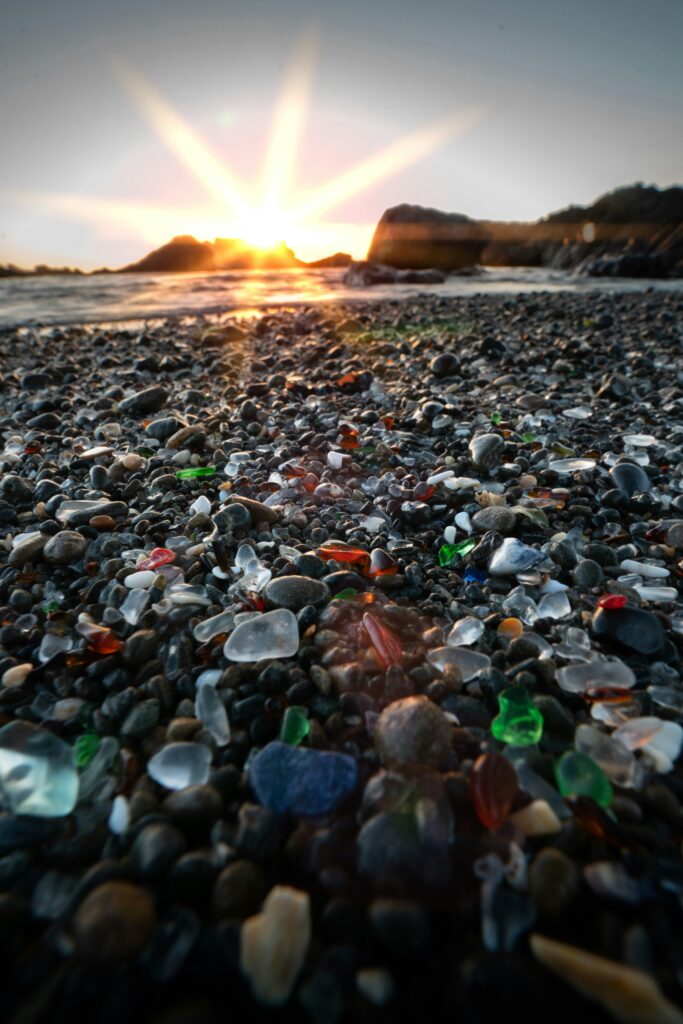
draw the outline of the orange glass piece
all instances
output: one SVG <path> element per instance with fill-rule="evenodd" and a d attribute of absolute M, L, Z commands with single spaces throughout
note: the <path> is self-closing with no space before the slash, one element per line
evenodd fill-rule
<path fill-rule="evenodd" d="M 41 444 L 37 441 L 32 441 L 27 443 L 24 449 L 24 454 L 36 454 L 41 452 L 42 448 Z"/>
<path fill-rule="evenodd" d="M 354 564 L 363 564 L 369 561 L 370 555 L 362 549 L 348 545 L 340 541 L 333 541 L 331 542 L 325 542 L 316 552 L 317 556 L 324 560 L 334 560 Z"/>
<path fill-rule="evenodd" d="M 79 622 L 76 626 L 76 631 L 87 639 L 90 650 L 97 654 L 104 655 L 108 655 L 116 653 L 124 647 L 123 641 L 107 627 L 104 627 L 93 623 L 83 622 Z"/>
<path fill-rule="evenodd" d="M 175 553 L 168 549 L 157 547 L 152 550 L 147 558 L 137 563 L 136 567 L 136 571 L 149 570 L 155 570 L 163 566 L 171 563 L 175 561 Z"/>
<path fill-rule="evenodd" d="M 375 616 L 370 613 L 364 613 L 362 621 L 362 625 L 382 666 L 386 669 L 395 664 L 399 664 L 403 655 L 403 648 L 397 636 Z"/>
<path fill-rule="evenodd" d="M 596 702 L 615 704 L 628 704 L 633 703 L 634 699 L 630 690 L 622 687 L 599 687 L 589 687 L 584 693 L 585 699 L 591 703 Z"/>
<path fill-rule="evenodd" d="M 360 443 L 357 435 L 341 435 L 339 442 L 340 448 L 343 450 L 354 450 L 360 448 Z"/>
<path fill-rule="evenodd" d="M 365 574 L 369 577 L 377 577 L 387 575 L 393 575 L 398 573 L 398 565 L 394 559 L 387 552 L 380 548 L 372 549 L 369 562 L 365 569 Z"/>
<path fill-rule="evenodd" d="M 383 423 L 387 430 L 392 430 L 394 426 L 395 421 L 393 416 L 389 415 L 381 416 L 379 421 Z"/>
<path fill-rule="evenodd" d="M 307 472 L 306 468 L 292 460 L 282 465 L 282 470 L 285 476 L 289 479 L 306 477 Z"/>
<path fill-rule="evenodd" d="M 352 371 L 342 375 L 334 382 L 338 386 L 352 385 L 357 381 L 358 374 Z"/>
<path fill-rule="evenodd" d="M 436 487 L 424 481 L 416 485 L 412 492 L 412 499 L 420 501 L 428 501 L 433 496 L 436 491 Z"/>
<path fill-rule="evenodd" d="M 319 484 L 319 479 L 314 473 L 306 473 L 304 477 L 301 478 L 301 483 L 305 490 L 309 492 L 314 491 Z"/>
<path fill-rule="evenodd" d="M 515 639 L 523 634 L 524 628 L 522 623 L 518 618 L 512 617 L 508 617 L 501 621 L 497 628 L 497 635 L 507 639 Z"/>
<path fill-rule="evenodd" d="M 614 610 L 622 608 L 627 604 L 627 599 L 626 595 L 610 594 L 599 597 L 596 603 L 596 607 L 610 610 Z"/>
<path fill-rule="evenodd" d="M 251 611 L 264 611 L 265 607 L 265 600 L 257 594 L 244 591 L 240 591 L 236 596 L 245 608 Z"/>
<path fill-rule="evenodd" d="M 338 424 L 339 433 L 343 436 L 348 437 L 358 437 L 359 433 L 358 429 L 350 423 L 343 421 Z"/>
<path fill-rule="evenodd" d="M 470 790 L 475 811 L 481 823 L 487 828 L 493 830 L 498 829 L 507 819 L 518 791 L 518 782 L 515 769 L 508 759 L 501 755 L 493 753 L 488 753 L 479 757 L 473 766 L 470 776 Z"/>

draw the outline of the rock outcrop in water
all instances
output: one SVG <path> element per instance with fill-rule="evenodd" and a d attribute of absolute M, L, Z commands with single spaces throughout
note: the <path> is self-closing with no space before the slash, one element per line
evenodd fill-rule
<path fill-rule="evenodd" d="M 480 223 L 458 213 L 445 213 L 438 210 L 415 205 L 403 204 L 384 211 L 376 229 L 368 253 L 368 260 L 374 263 L 383 264 L 400 269 L 423 269 L 434 268 L 445 271 L 461 270 L 478 263 L 491 236 L 487 229 Z"/>
<path fill-rule="evenodd" d="M 263 268 L 276 269 L 303 266 L 290 249 L 282 242 L 267 250 L 255 249 L 242 240 L 217 238 L 214 242 L 201 242 L 189 235 L 175 237 L 168 243 L 153 251 L 139 261 L 121 268 L 121 272 L 204 272 Z"/>
<path fill-rule="evenodd" d="M 649 277 L 683 277 L 683 187 L 664 189 L 637 184 L 607 193 L 587 207 L 571 206 L 534 222 L 473 221 L 459 214 L 450 214 L 417 206 L 402 205 L 387 210 L 380 219 L 368 253 L 368 260 L 400 269 L 433 267 L 445 270 L 460 269 L 479 262 L 491 266 L 542 266 L 600 276 Z"/>

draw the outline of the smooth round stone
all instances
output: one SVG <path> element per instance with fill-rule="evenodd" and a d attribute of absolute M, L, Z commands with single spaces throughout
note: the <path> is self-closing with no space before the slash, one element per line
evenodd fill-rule
<path fill-rule="evenodd" d="M 474 437 L 468 445 L 473 463 L 477 466 L 489 470 L 498 465 L 501 461 L 504 453 L 505 443 L 502 437 L 493 433 L 486 433 Z"/>
<path fill-rule="evenodd" d="M 584 472 L 595 468 L 597 462 L 593 459 L 570 458 L 551 461 L 548 465 L 548 469 L 560 475 L 568 475 L 575 472 L 584 471 Z"/>
<path fill-rule="evenodd" d="M 683 521 L 678 521 L 669 526 L 667 537 L 667 543 L 672 547 L 679 549 L 683 548 Z"/>
<path fill-rule="evenodd" d="M 494 551 L 489 563 L 489 570 L 492 574 L 501 576 L 514 574 L 526 571 L 544 560 L 544 554 L 536 549 L 525 544 L 517 538 L 506 538 L 500 546 Z"/>
<path fill-rule="evenodd" d="M 578 564 L 573 573 L 573 579 L 575 584 L 580 591 L 586 592 L 601 585 L 604 578 L 603 570 L 597 562 L 588 558 L 584 558 Z"/>
<path fill-rule="evenodd" d="M 119 404 L 120 411 L 134 416 L 153 413 L 159 410 L 166 402 L 168 398 L 168 392 L 162 387 L 157 385 L 153 385 L 122 400 Z"/>
<path fill-rule="evenodd" d="M 29 674 L 33 671 L 34 667 L 32 663 L 21 663 L 8 668 L 3 674 L 0 683 L 4 688 L 11 688 L 21 686 L 24 682 Z"/>
<path fill-rule="evenodd" d="M 456 371 L 459 365 L 458 359 L 453 353 L 447 352 L 443 352 L 433 358 L 429 364 L 429 368 L 434 375 L 439 378 L 447 377 Z"/>
<path fill-rule="evenodd" d="M 412 696 L 392 703 L 383 710 L 375 726 L 374 742 L 383 765 L 395 765 L 406 763 L 441 764 L 447 759 L 451 744 L 451 726 L 441 709 L 425 696 Z"/>
<path fill-rule="evenodd" d="M 494 505 L 476 512 L 472 518 L 472 523 L 476 532 L 483 533 L 494 531 L 505 535 L 512 534 L 516 527 L 516 516 L 512 510 L 504 506 Z"/>
<path fill-rule="evenodd" d="M 188 742 L 178 742 L 165 745 L 148 761 L 147 772 L 152 779 L 168 789 L 181 790 L 193 785 L 203 784 L 208 780 L 211 761 L 211 751 L 203 744 Z"/>
<path fill-rule="evenodd" d="M 284 608 L 296 612 L 309 605 L 319 606 L 325 604 L 331 597 L 330 589 L 320 580 L 305 576 L 290 575 L 271 580 L 265 588 L 265 596 L 268 603 L 278 608 Z"/>
<path fill-rule="evenodd" d="M 224 645 L 224 654 L 229 660 L 243 663 L 260 661 L 265 659 L 293 657 L 299 649 L 299 637 L 298 624 L 294 613 L 288 609 L 278 609 L 254 617 L 237 625 Z"/>
<path fill-rule="evenodd" d="M 592 620 L 592 628 L 594 635 L 601 637 L 605 636 L 619 643 L 623 646 L 643 654 L 653 654 L 661 649 L 664 642 L 664 631 L 659 619 L 651 612 L 626 606 L 615 610 L 600 608 L 594 613 Z"/>
<path fill-rule="evenodd" d="M 8 560 L 8 564 L 14 568 L 21 568 L 28 562 L 35 563 L 42 560 L 42 552 L 47 542 L 48 538 L 44 534 L 36 533 L 27 537 L 14 547 L 10 553 Z"/>
<path fill-rule="evenodd" d="M 147 590 L 152 586 L 156 577 L 156 573 L 151 570 L 143 570 L 134 572 L 124 578 L 123 585 L 129 589 L 136 589 Z"/>
<path fill-rule="evenodd" d="M 76 531 L 64 530 L 50 538 L 43 550 L 43 559 L 50 564 L 65 565 L 79 561 L 83 558 L 87 545 L 86 538 Z"/>
<path fill-rule="evenodd" d="M 13 505 L 23 506 L 31 503 L 33 499 L 33 489 L 30 483 L 16 474 L 6 474 L 0 478 L 0 498 Z"/>
<path fill-rule="evenodd" d="M 156 921 L 156 916 L 153 898 L 147 890 L 123 881 L 109 881 L 92 890 L 78 908 L 73 920 L 74 932 L 79 953 L 86 960 L 100 964 L 107 964 L 133 957 L 142 951 L 152 934 Z"/>
<path fill-rule="evenodd" d="M 310 898 L 307 893 L 286 886 L 276 885 L 269 893 L 261 911 L 244 922 L 240 935 L 240 967 L 243 974 L 249 981 L 254 999 L 261 1005 L 276 1007 L 284 1005 L 289 998 L 305 960 L 312 934 Z"/>
<path fill-rule="evenodd" d="M 571 905 L 578 895 L 581 881 L 579 870 L 572 860 L 564 853 L 552 847 L 544 847 L 534 858 L 529 871 L 529 886 L 532 897 L 543 913 L 554 916 L 564 913 Z"/>
<path fill-rule="evenodd" d="M 467 682 L 479 673 L 488 669 L 491 663 L 490 658 L 486 655 L 466 649 L 462 647 L 443 646 L 430 651 L 427 655 L 427 659 L 439 672 L 444 672 L 451 666 L 455 666 L 462 675 L 463 681 Z"/>
<path fill-rule="evenodd" d="M 649 493 L 652 488 L 652 481 L 643 468 L 633 463 L 624 462 L 617 464 L 610 469 L 609 474 L 614 484 L 628 499 L 635 493 Z"/>
<path fill-rule="evenodd" d="M 249 528 L 252 524 L 252 517 L 250 511 L 243 504 L 231 503 L 226 505 L 212 516 L 215 524 L 220 532 L 229 532 L 233 530 L 244 530 Z"/>

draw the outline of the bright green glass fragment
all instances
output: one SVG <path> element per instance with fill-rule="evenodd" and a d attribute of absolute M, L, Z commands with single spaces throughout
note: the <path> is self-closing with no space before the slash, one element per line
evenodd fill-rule
<path fill-rule="evenodd" d="M 454 544 L 445 544 L 439 549 L 437 557 L 440 566 L 445 567 L 451 566 L 458 558 L 462 558 L 476 547 L 477 541 L 473 538 L 466 538 Z"/>
<path fill-rule="evenodd" d="M 333 599 L 336 600 L 351 600 L 356 597 L 358 591 L 353 588 L 346 588 L 335 595 Z"/>
<path fill-rule="evenodd" d="M 528 692 L 524 686 L 516 685 L 502 691 L 498 697 L 500 712 L 491 725 L 491 731 L 494 737 L 500 741 L 515 746 L 527 746 L 539 743 L 543 730 L 543 718 L 538 708 L 534 705 Z"/>
<path fill-rule="evenodd" d="M 522 434 L 522 438 L 524 442 L 529 443 L 534 442 L 536 439 L 535 434 L 526 432 Z"/>
<path fill-rule="evenodd" d="M 502 417 L 499 412 L 493 412 L 490 417 L 491 421 L 495 426 L 501 423 Z"/>
<path fill-rule="evenodd" d="M 100 740 L 99 736 L 93 733 L 85 733 L 78 737 L 74 744 L 74 749 L 75 763 L 78 768 L 83 768 L 90 762 L 95 755 L 100 745 Z"/>
<path fill-rule="evenodd" d="M 555 775 L 559 791 L 565 797 L 577 797 L 584 796 L 592 798 L 599 805 L 606 808 L 611 803 L 613 795 L 612 785 L 603 770 L 588 756 L 575 751 L 568 751 L 559 758 L 554 767 Z"/>
<path fill-rule="evenodd" d="M 179 479 L 188 479 L 202 477 L 207 477 L 215 475 L 217 471 L 215 467 L 209 466 L 205 466 L 203 467 L 196 467 L 180 470 L 176 472 L 176 477 Z"/>
<path fill-rule="evenodd" d="M 306 709 L 298 706 L 291 706 L 286 709 L 283 717 L 280 734 L 281 741 L 290 745 L 297 746 L 303 741 L 310 731 L 310 724 L 307 715 Z"/>

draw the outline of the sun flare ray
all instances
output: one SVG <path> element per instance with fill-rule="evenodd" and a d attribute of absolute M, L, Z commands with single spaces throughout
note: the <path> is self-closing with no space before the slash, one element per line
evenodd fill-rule
<path fill-rule="evenodd" d="M 479 120 L 482 111 L 475 109 L 442 118 L 389 145 L 354 167 L 316 189 L 306 202 L 293 211 L 292 220 L 297 223 L 332 209 L 344 201 L 412 165 L 467 131 Z"/>
<path fill-rule="evenodd" d="M 263 209 L 267 211 L 278 211 L 282 208 L 284 191 L 288 184 L 294 167 L 298 147 L 309 104 L 313 74 L 318 48 L 317 33 L 309 32 L 303 37 L 289 68 L 274 113 L 271 137 L 263 173 Z"/>
<path fill-rule="evenodd" d="M 185 164 L 212 195 L 238 216 L 243 217 L 248 215 L 249 209 L 238 183 L 187 123 L 167 102 L 139 71 L 117 57 L 114 65 L 121 83 L 135 105 L 152 126 L 159 137 L 181 162 Z"/>

